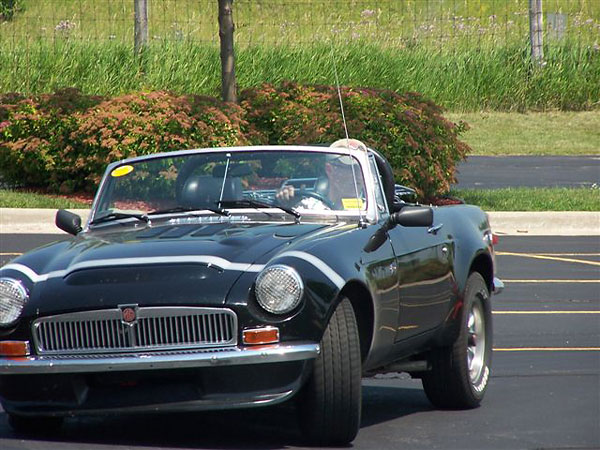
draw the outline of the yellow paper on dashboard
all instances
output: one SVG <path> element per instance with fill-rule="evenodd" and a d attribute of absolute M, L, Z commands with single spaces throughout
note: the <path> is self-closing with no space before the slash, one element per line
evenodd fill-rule
<path fill-rule="evenodd" d="M 364 203 L 365 202 L 361 199 L 357 198 L 342 198 L 341 200 L 343 208 L 346 210 L 350 210 L 363 209 Z"/>

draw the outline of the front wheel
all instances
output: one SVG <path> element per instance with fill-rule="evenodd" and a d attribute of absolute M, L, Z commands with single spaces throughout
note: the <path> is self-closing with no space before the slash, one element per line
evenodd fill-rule
<path fill-rule="evenodd" d="M 488 287 L 480 274 L 475 272 L 469 276 L 465 290 L 464 302 L 459 334 L 457 339 L 452 346 L 440 348 L 433 350 L 431 356 L 431 371 L 425 374 L 422 379 L 424 390 L 431 403 L 440 408 L 463 409 L 475 408 L 480 404 L 487 389 L 490 373 L 492 350 L 492 329 L 491 310 Z"/>
<path fill-rule="evenodd" d="M 300 425 L 305 437 L 314 445 L 344 445 L 352 441 L 359 432 L 362 400 L 361 395 L 361 357 L 358 330 L 353 307 L 348 299 L 343 299 L 332 316 L 321 341 L 321 351 L 314 363 L 313 371 L 307 383 L 300 394 L 298 408 Z"/>

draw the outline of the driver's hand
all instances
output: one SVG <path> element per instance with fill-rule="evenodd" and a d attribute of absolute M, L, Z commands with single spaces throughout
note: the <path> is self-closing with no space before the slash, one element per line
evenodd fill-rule
<path fill-rule="evenodd" d="M 295 193 L 294 186 L 290 185 L 287 185 L 280 189 L 276 194 L 276 198 L 280 201 L 288 202 L 292 199 L 294 198 Z"/>

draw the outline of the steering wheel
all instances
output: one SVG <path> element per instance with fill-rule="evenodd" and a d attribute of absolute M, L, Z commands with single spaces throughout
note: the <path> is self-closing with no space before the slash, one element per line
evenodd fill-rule
<path fill-rule="evenodd" d="M 336 209 L 335 206 L 331 200 L 319 193 L 314 191 L 310 191 L 305 189 L 298 189 L 295 191 L 295 195 L 303 197 L 311 197 L 319 201 L 332 210 Z"/>

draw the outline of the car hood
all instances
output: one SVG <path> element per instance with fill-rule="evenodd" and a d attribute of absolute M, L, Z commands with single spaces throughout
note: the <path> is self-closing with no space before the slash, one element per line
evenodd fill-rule
<path fill-rule="evenodd" d="M 322 224 L 216 223 L 200 225 L 161 226 L 117 232 L 85 233 L 73 240 L 55 243 L 22 256 L 3 268 L 3 273 L 16 269 L 27 276 L 31 295 L 23 315 L 36 316 L 78 310 L 104 308 L 127 304 L 136 304 L 143 306 L 172 304 L 185 305 L 222 305 L 231 287 L 243 272 L 259 272 L 271 256 L 301 237 L 318 231 L 327 226 Z"/>

